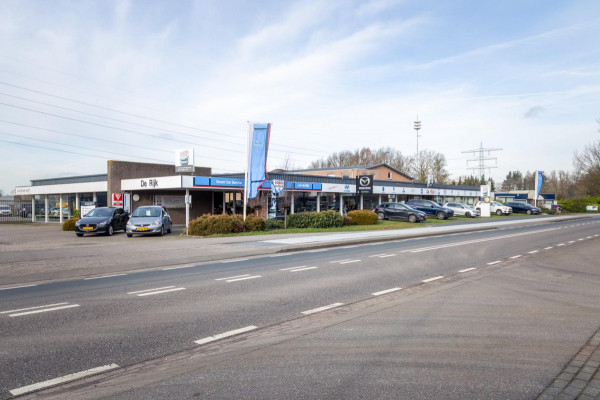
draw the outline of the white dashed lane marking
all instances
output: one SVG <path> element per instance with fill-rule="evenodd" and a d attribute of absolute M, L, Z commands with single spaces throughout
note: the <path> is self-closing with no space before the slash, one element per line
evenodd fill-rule
<path fill-rule="evenodd" d="M 239 329 L 226 332 L 212 336 L 208 337 L 195 341 L 195 343 L 200 345 L 212 342 L 220 339 L 229 337 L 257 329 L 257 327 L 255 326 L 249 326 Z"/>
<path fill-rule="evenodd" d="M 343 305 L 343 303 L 334 303 L 329 305 L 302 312 L 302 314 L 307 315 L 313 314 L 316 313 L 338 307 Z"/>
<path fill-rule="evenodd" d="M 137 291 L 126 293 L 129 295 L 133 295 L 140 296 L 140 297 L 153 295 L 171 292 L 176 291 L 184 290 L 186 289 L 182 287 L 168 286 L 166 287 L 156 288 Z"/>
<path fill-rule="evenodd" d="M 468 268 L 457 271 L 460 273 L 470 272 L 471 271 L 476 270 L 476 268 L 474 267 L 470 267 L 472 268 Z"/>
<path fill-rule="evenodd" d="M 57 303 L 46 305 L 12 310 L 4 311 L 0 312 L 0 314 L 8 314 L 9 317 L 15 317 L 46 312 L 54 311 L 77 307 L 81 306 L 78 304 L 70 304 L 67 302 L 63 302 L 61 303 Z"/>
<path fill-rule="evenodd" d="M 383 295 L 389 293 L 390 293 L 401 290 L 400 286 L 395 288 L 389 289 L 373 293 L 371 294 L 374 296 L 378 296 Z"/>
<path fill-rule="evenodd" d="M 422 281 L 423 283 L 427 283 L 444 278 L 444 276 L 437 276 L 435 277 L 423 280 Z"/>

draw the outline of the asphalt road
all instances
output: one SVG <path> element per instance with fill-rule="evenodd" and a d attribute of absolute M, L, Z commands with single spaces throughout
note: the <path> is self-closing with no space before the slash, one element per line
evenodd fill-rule
<path fill-rule="evenodd" d="M 32 384 L 103 366 L 132 366 L 147 360 L 157 360 L 177 352 L 192 351 L 202 346 L 194 342 L 227 332 L 252 326 L 260 330 L 282 326 L 287 321 L 303 321 L 319 314 L 306 314 L 322 307 L 342 308 L 378 299 L 379 310 L 394 306 L 395 295 L 447 282 L 452 285 L 476 274 L 490 273 L 509 264 L 577 255 L 570 249 L 597 247 L 600 221 L 588 219 L 484 231 L 290 253 L 221 262 L 194 263 L 173 267 L 136 272 L 119 272 L 0 291 L 0 362 L 1 372 L 0 392 L 4 399 Z M 322 392 L 307 384 L 316 378 L 309 359 L 303 360 L 286 373 L 307 377 L 287 384 L 310 398 L 339 398 L 336 392 Z M 287 393 L 282 387 L 243 392 L 220 390 L 197 392 L 215 398 L 283 398 L 276 393 Z M 410 333 L 418 336 L 421 321 L 425 321 L 430 312 L 438 313 L 446 300 L 438 300 L 439 304 L 416 308 L 411 316 Z M 400 323 L 391 318 L 389 326 L 382 328 L 381 349 L 382 356 L 394 346 L 392 337 L 386 342 L 386 333 L 398 329 Z M 352 368 L 340 372 L 340 380 L 361 380 L 361 373 L 351 374 Z M 463 318 L 466 329 L 479 329 L 478 320 L 468 319 L 468 312 Z M 156 394 L 146 397 L 130 392 L 130 398 L 168 398 Z M 549 367 L 543 378 L 550 381 L 556 371 Z M 338 343 L 354 348 L 351 336 Z M 344 350 L 329 345 L 326 355 Z M 383 379 L 374 373 L 365 375 L 364 379 Z M 182 392 L 170 398 L 187 398 L 191 394 Z M 262 378 L 269 374 L 267 366 L 261 365 Z M 284 363 L 274 362 L 274 375 Z M 538 390 L 542 378 L 529 391 Z M 388 396 L 383 391 L 378 398 L 398 398 Z M 379 332 L 373 332 L 371 340 L 377 340 Z M 497 313 L 503 314 L 501 307 L 493 307 Z M 421 398 L 440 398 L 431 394 Z M 321 343 L 329 339 L 326 333 Z M 485 317 L 493 320 L 497 315 Z"/>

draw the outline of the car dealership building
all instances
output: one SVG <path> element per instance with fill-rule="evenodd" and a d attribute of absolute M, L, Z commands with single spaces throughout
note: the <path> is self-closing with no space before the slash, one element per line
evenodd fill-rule
<path fill-rule="evenodd" d="M 244 181 L 244 174 L 212 175 L 210 168 L 195 167 L 192 173 L 176 174 L 174 165 L 141 163 L 109 160 L 106 174 L 32 180 L 30 186 L 21 186 L 14 189 L 15 201 L 30 211 L 26 215 L 36 222 L 61 222 L 83 206 L 119 206 L 130 212 L 139 206 L 148 205 L 161 205 L 167 208 L 175 224 L 186 225 L 191 220 L 204 214 L 242 213 Z M 249 203 L 250 211 L 266 219 L 274 198 L 271 193 L 272 181 L 283 181 L 284 191 L 278 195 L 277 208 L 287 208 L 290 213 L 331 209 L 342 211 L 349 209 L 372 209 L 378 204 L 385 201 L 406 201 L 413 198 L 425 198 L 442 203 L 449 201 L 473 204 L 478 200 L 480 192 L 478 187 L 415 183 L 412 178 L 385 164 L 368 166 L 294 171 L 272 171 L 262 186 L 258 197 Z M 357 195 L 357 177 L 366 175 L 372 177 L 371 189 Z"/>

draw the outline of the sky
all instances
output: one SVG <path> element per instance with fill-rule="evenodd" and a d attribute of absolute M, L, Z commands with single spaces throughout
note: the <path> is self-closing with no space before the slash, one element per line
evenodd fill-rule
<path fill-rule="evenodd" d="M 310 162 L 344 150 L 391 147 L 410 157 L 418 148 L 445 154 L 451 178 L 477 173 L 479 153 L 464 152 L 486 148 L 486 173 L 500 183 L 509 171 L 573 170 L 573 154 L 599 138 L 600 100 L 600 1 L 515 0 L 488 2 L 476 0 L 268 1 L 171 1 L 1 0 L 0 13 L 0 190 L 11 194 L 15 186 L 28 186 L 29 180 L 105 173 L 108 159 L 173 164 L 178 149 L 194 148 L 196 166 L 212 167 L 213 173 L 240 172 L 244 170 L 248 121 L 273 123 L 267 168 L 306 168 Z M 418 140 L 413 125 L 418 116 L 422 126 Z"/>

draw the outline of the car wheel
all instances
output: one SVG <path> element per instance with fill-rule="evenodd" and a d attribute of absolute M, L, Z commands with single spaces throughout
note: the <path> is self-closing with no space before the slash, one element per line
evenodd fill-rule
<path fill-rule="evenodd" d="M 417 218 L 416 216 L 411 214 L 410 216 L 409 214 L 408 220 L 410 223 L 414 223 L 417 222 Z"/>
<path fill-rule="evenodd" d="M 76 233 L 76 236 L 78 237 L 82 237 L 85 235 L 82 233 Z"/>
<path fill-rule="evenodd" d="M 439 220 L 447 219 L 446 218 L 446 214 L 443 212 L 441 211 L 436 214 L 436 215 Z"/>
<path fill-rule="evenodd" d="M 527 214 L 530 215 L 532 214 L 532 211 L 531 210 L 527 210 Z"/>
<path fill-rule="evenodd" d="M 378 220 L 383 220 L 385 219 L 384 214 L 385 213 L 378 213 L 377 216 L 378 216 Z"/>
<path fill-rule="evenodd" d="M 473 217 L 472 216 L 470 212 L 466 212 L 465 215 L 465 217 L 469 218 Z"/>
<path fill-rule="evenodd" d="M 161 226 L 161 229 L 159 234 L 160 236 L 164 236 L 164 226 L 165 225 Z"/>
<path fill-rule="evenodd" d="M 499 216 L 503 215 L 502 214 L 502 209 L 501 211 L 500 209 L 496 211 L 496 214 Z"/>
<path fill-rule="evenodd" d="M 167 231 L 167 233 L 170 233 L 168 234 L 172 233 L 172 227 L 171 225 Z"/>
<path fill-rule="evenodd" d="M 131 233 L 127 233 L 127 237 L 131 238 L 133 235 Z"/>
<path fill-rule="evenodd" d="M 111 236 L 113 235 L 114 231 L 114 229 L 112 225 L 107 226 L 106 235 Z"/>

